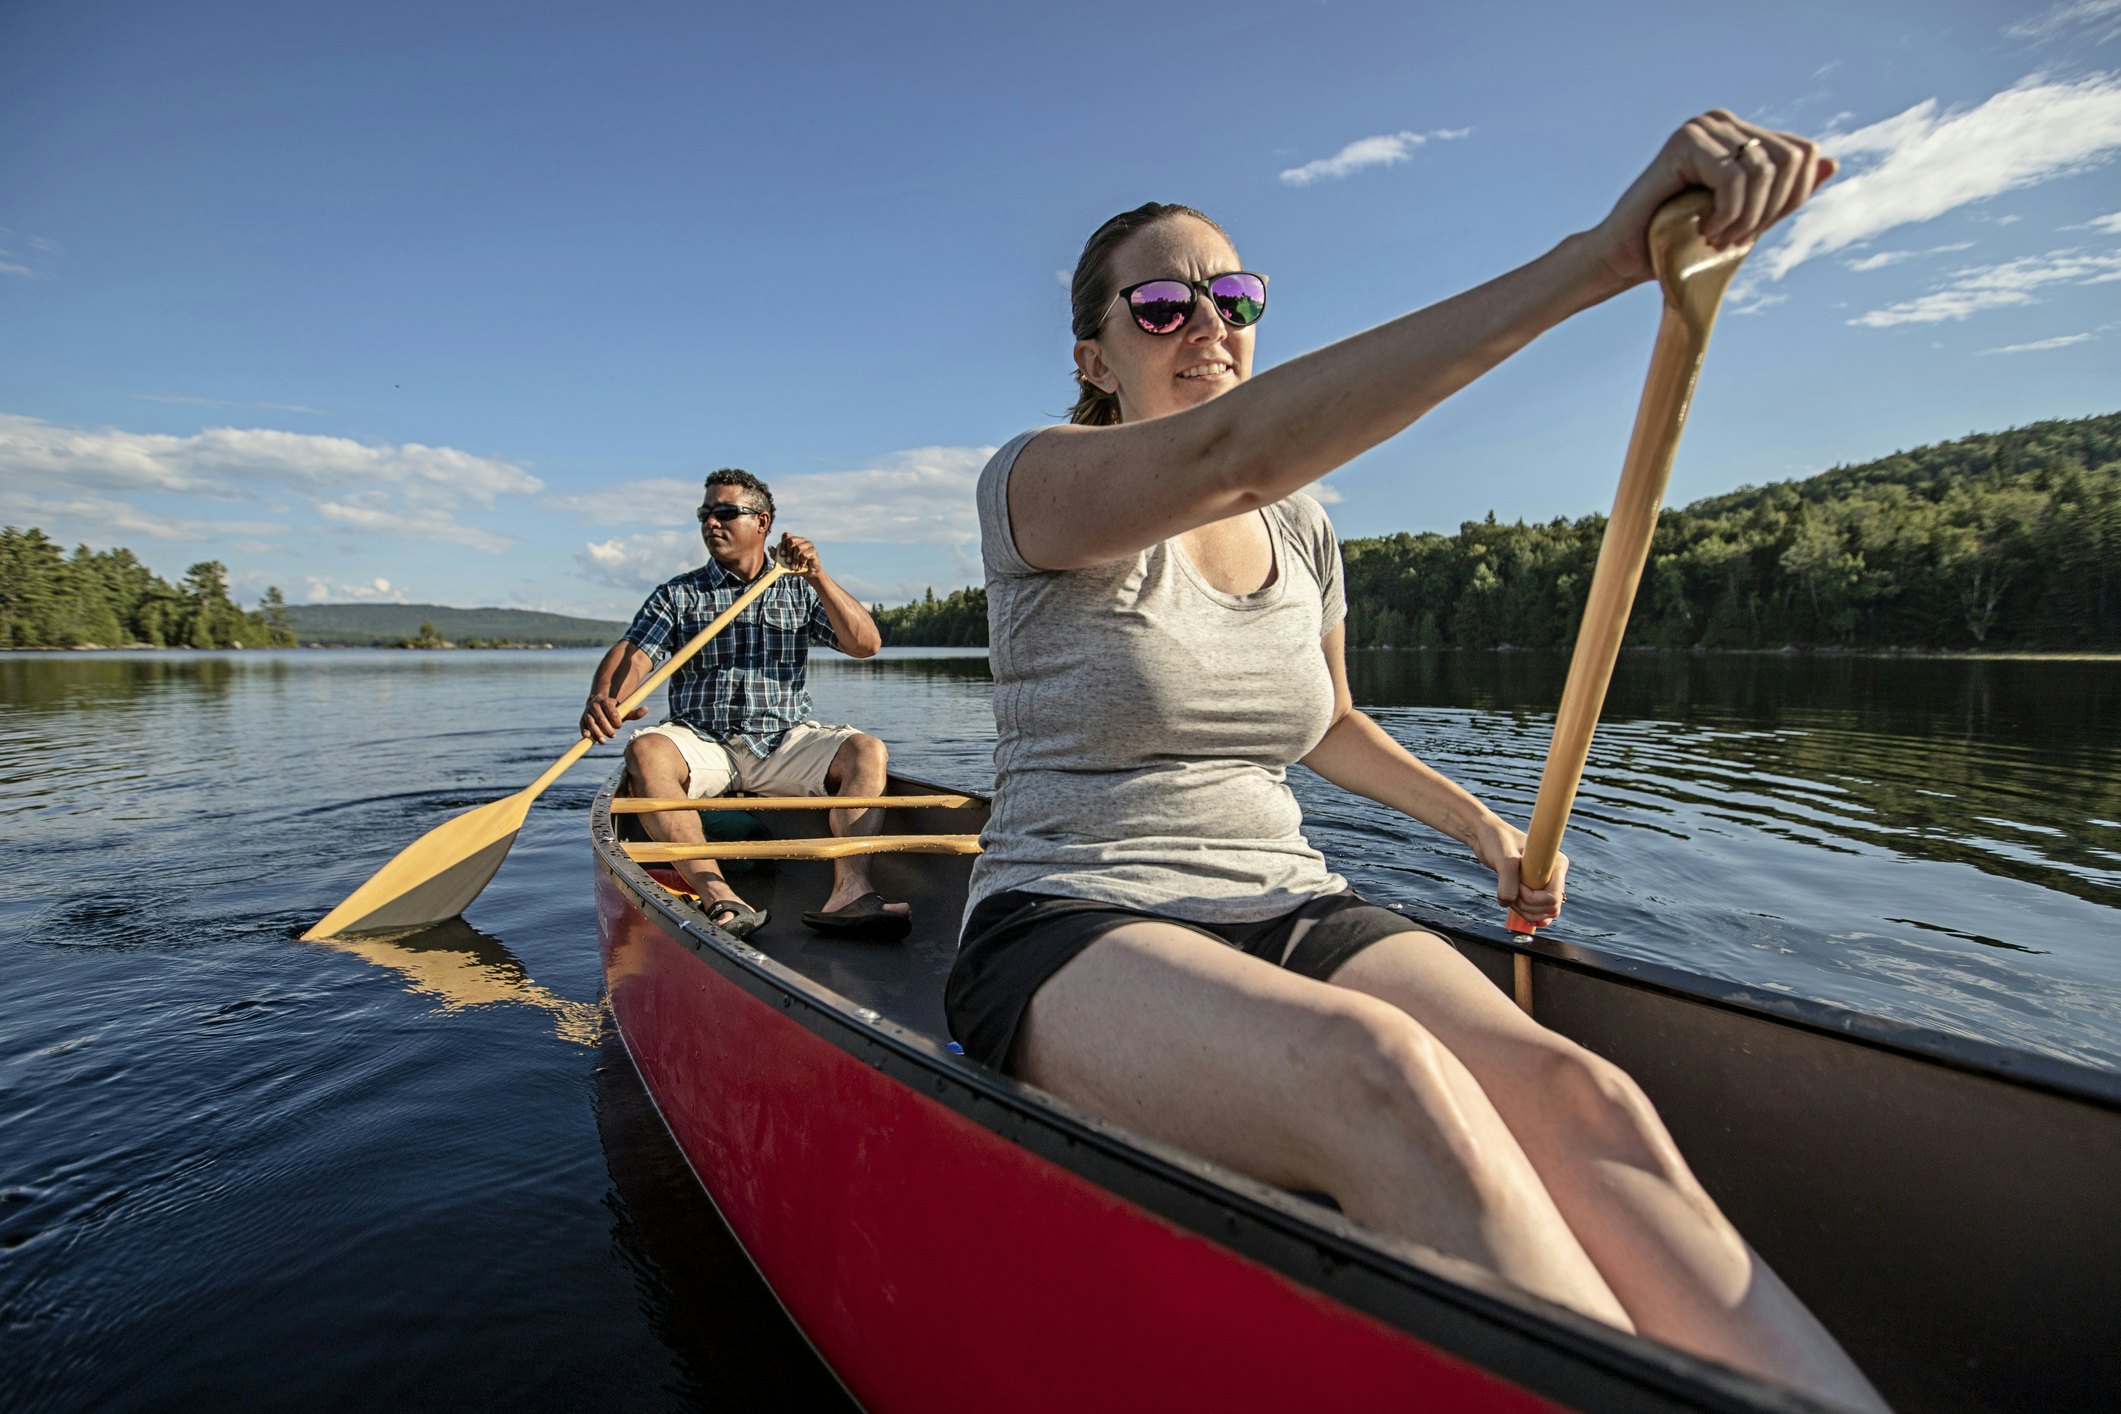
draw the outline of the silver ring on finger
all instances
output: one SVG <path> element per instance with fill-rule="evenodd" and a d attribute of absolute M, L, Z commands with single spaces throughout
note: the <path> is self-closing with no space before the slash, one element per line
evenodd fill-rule
<path fill-rule="evenodd" d="M 1726 160 L 1737 162 L 1742 160 L 1747 152 L 1762 146 L 1761 140 L 1756 137 L 1749 137 L 1730 150 Z"/>

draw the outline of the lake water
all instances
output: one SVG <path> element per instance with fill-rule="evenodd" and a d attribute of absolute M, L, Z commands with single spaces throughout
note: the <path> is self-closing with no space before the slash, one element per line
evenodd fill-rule
<path fill-rule="evenodd" d="M 603 1012 L 584 809 L 617 760 L 608 746 L 541 797 L 503 870 L 460 925 L 399 948 L 298 943 L 294 936 L 414 837 L 455 811 L 519 789 L 567 746 L 595 653 L 7 654 L 0 663 L 0 1410 L 422 1405 L 744 1409 L 844 1402 L 726 1235 L 648 1106 Z M 1733 979 L 2104 1068 L 2121 1068 L 2121 664 L 1630 656 L 1621 665 L 1567 845 L 1574 860 L 1565 935 Z M 1351 665 L 1356 697 L 1401 741 L 1516 819 L 1528 812 L 1564 667 L 1540 655 L 1362 654 Z M 891 741 L 899 768 L 951 786 L 985 788 L 993 737 L 983 656 L 817 660 L 812 682 L 821 717 L 859 722 Z M 1491 921 L 1486 880 L 1457 846 L 1296 772 L 1315 840 L 1366 894 Z"/>

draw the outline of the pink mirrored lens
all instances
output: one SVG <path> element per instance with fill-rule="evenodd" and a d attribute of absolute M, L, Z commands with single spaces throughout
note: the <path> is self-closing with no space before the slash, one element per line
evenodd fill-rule
<path fill-rule="evenodd" d="M 1170 334 L 1182 326 L 1193 305 L 1194 292 L 1191 287 L 1178 280 L 1159 280 L 1146 283 L 1133 291 L 1129 300 L 1131 313 L 1142 328 L 1151 334 Z"/>
<path fill-rule="evenodd" d="M 1250 273 L 1238 272 L 1216 277 L 1209 285 L 1210 295 L 1224 320 L 1234 326 L 1243 327 L 1256 322 L 1265 309 L 1265 282 L 1259 277 Z"/>

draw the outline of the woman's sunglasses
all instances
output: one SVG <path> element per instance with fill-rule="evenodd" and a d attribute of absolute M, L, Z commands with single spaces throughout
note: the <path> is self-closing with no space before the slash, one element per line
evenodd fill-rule
<path fill-rule="evenodd" d="M 696 516 L 703 526 L 711 520 L 727 523 L 732 522 L 746 515 L 764 516 L 765 512 L 758 509 L 733 503 L 717 503 L 700 507 Z"/>
<path fill-rule="evenodd" d="M 1145 281 L 1119 290 L 1098 323 L 1100 329 L 1116 304 L 1125 301 L 1137 325 L 1147 333 L 1159 337 L 1179 332 L 1194 311 L 1199 294 L 1207 294 L 1225 324 L 1241 329 L 1257 322 L 1265 310 L 1267 277 L 1242 270 L 1192 282 L 1172 277 Z"/>

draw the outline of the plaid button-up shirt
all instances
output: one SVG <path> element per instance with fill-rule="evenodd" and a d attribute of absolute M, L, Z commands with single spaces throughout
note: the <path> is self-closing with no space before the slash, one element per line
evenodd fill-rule
<path fill-rule="evenodd" d="M 838 640 L 818 596 L 806 579 L 785 574 L 675 674 L 668 685 L 669 718 L 709 738 L 763 758 L 776 749 L 789 730 L 809 717 L 813 708 L 807 688 L 808 644 L 838 649 Z M 727 608 L 752 584 L 710 560 L 699 569 L 674 577 L 652 592 L 623 637 L 659 664 Z"/>

